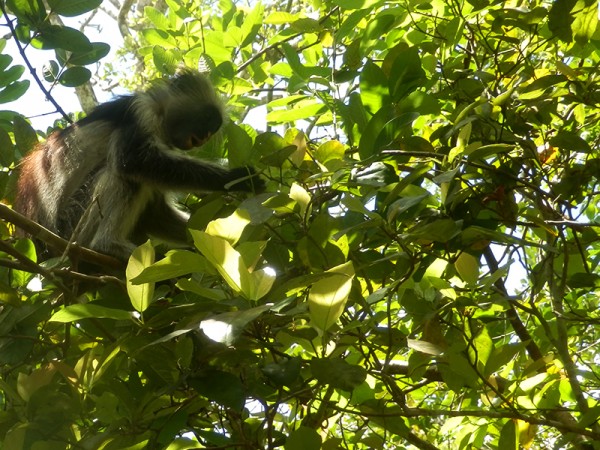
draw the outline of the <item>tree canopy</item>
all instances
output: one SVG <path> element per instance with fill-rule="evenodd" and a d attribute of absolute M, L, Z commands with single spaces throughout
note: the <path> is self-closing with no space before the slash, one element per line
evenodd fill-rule
<path fill-rule="evenodd" d="M 36 131 L 19 111 L 0 111 L 0 217 L 0 446 L 4 449 L 321 449 L 437 449 L 600 448 L 600 373 L 596 348 L 600 341 L 599 137 L 600 97 L 600 37 L 597 2 L 589 0 L 524 1 L 460 0 L 336 0 L 240 2 L 187 0 L 123 1 L 116 19 L 125 38 L 117 60 L 108 60 L 109 44 L 90 41 L 88 28 L 64 25 L 106 7 L 101 0 L 0 0 L 5 39 L 0 40 L 0 102 L 9 103 L 34 90 L 56 110 L 59 119 L 50 130 Z M 216 141 L 197 152 L 201 158 L 227 158 L 230 166 L 254 165 L 267 182 L 266 192 L 256 195 L 191 194 L 180 200 L 191 210 L 189 248 L 170 250 L 152 240 L 136 249 L 124 271 L 110 266 L 109 259 L 94 260 L 102 270 L 81 271 L 82 251 L 41 262 L 32 241 L 16 232 L 21 228 L 63 249 L 68 245 L 11 210 L 20 159 L 52 131 L 81 116 L 52 95 L 55 86 L 89 86 L 97 66 L 107 67 L 104 77 L 135 90 L 153 78 L 172 75 L 181 66 L 209 70 L 212 82 L 227 100 L 231 118 Z M 46 70 L 38 74 L 30 63 L 32 49 L 45 50 Z M 7 40 L 16 42 L 20 56 L 6 51 Z"/>

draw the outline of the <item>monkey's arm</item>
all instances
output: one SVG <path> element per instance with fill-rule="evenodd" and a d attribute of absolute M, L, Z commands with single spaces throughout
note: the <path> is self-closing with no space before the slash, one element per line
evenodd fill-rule
<path fill-rule="evenodd" d="M 118 145 L 115 149 L 117 170 L 127 178 L 135 181 L 158 186 L 164 189 L 184 191 L 210 191 L 229 190 L 250 191 L 263 189 L 263 182 L 257 177 L 253 177 L 255 171 L 251 168 L 239 168 L 229 169 L 191 157 L 169 148 L 162 144 L 150 141 L 140 142 L 130 136 L 128 145 Z M 229 184 L 240 179 L 240 183 Z M 125 142 L 119 140 L 115 142 Z"/>

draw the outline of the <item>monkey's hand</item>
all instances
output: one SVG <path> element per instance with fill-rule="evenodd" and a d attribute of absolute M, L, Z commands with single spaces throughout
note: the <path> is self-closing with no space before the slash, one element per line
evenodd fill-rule
<path fill-rule="evenodd" d="M 265 181 L 259 177 L 254 168 L 250 167 L 241 167 L 239 168 L 230 169 L 230 177 L 232 181 L 225 185 L 225 190 L 238 191 L 243 191 L 259 193 L 265 190 Z"/>

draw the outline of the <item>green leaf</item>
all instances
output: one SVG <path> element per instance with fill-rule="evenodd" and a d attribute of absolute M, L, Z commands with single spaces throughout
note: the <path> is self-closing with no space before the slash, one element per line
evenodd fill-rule
<path fill-rule="evenodd" d="M 240 47 L 246 47 L 254 42 L 263 23 L 265 7 L 261 2 L 257 2 L 251 12 L 247 14 L 241 26 L 241 32 Z"/>
<path fill-rule="evenodd" d="M 146 29 L 141 32 L 142 35 L 149 45 L 154 46 L 158 46 L 164 50 L 170 48 L 176 48 L 177 44 L 170 34 L 165 31 L 158 29 L 150 28 L 152 29 Z"/>
<path fill-rule="evenodd" d="M 182 19 L 188 19 L 194 15 L 182 5 L 180 0 L 166 0 L 166 4 L 168 5 L 170 11 L 173 12 Z"/>
<path fill-rule="evenodd" d="M 294 73 L 304 80 L 308 79 L 310 75 L 308 69 L 304 65 L 300 57 L 300 54 L 292 45 L 285 43 L 282 44 L 282 49 L 285 53 L 287 62 L 292 69 Z"/>
<path fill-rule="evenodd" d="M 234 123 L 228 123 L 224 130 L 226 134 L 229 148 L 235 149 L 235 151 L 228 154 L 229 161 L 232 167 L 240 167 L 248 164 L 251 159 L 253 143 L 252 139 L 244 128 Z"/>
<path fill-rule="evenodd" d="M 6 5 L 11 12 L 15 14 L 18 18 L 26 23 L 34 25 L 38 25 L 44 20 L 46 13 L 42 0 L 6 0 Z"/>
<path fill-rule="evenodd" d="M 419 115 L 419 113 L 412 112 L 396 115 L 396 110 L 394 106 L 389 105 L 381 108 L 371 119 L 361 137 L 359 145 L 359 153 L 362 159 L 366 159 L 371 156 L 378 153 L 383 150 L 390 147 L 403 128 L 407 129 Z"/>
<path fill-rule="evenodd" d="M 32 45 L 37 48 L 44 49 L 62 49 L 74 52 L 89 52 L 93 50 L 92 45 L 87 37 L 80 31 L 70 27 L 54 25 L 48 25 L 40 29 L 39 33 L 32 41 Z"/>
<path fill-rule="evenodd" d="M 45 80 L 50 83 L 54 83 L 59 75 L 60 68 L 57 62 L 53 60 L 51 60 L 44 65 L 43 70 L 43 75 Z"/>
<path fill-rule="evenodd" d="M 299 358 L 284 358 L 277 362 L 267 364 L 262 368 L 262 372 L 272 381 L 279 386 L 291 386 L 299 378 L 302 364 L 302 360 Z"/>
<path fill-rule="evenodd" d="M 464 281 L 470 284 L 476 283 L 479 277 L 479 260 L 474 256 L 466 252 L 462 252 L 456 259 L 454 264 L 457 272 Z"/>
<path fill-rule="evenodd" d="M 581 45 L 584 45 L 594 38 L 595 33 L 598 27 L 598 6 L 597 2 L 590 0 L 578 0 L 576 7 L 577 14 L 576 12 L 575 20 L 572 25 L 572 28 L 576 42 Z"/>
<path fill-rule="evenodd" d="M 339 6 L 343 9 L 349 10 L 356 9 L 368 9 L 378 4 L 382 0 L 334 0 L 333 3 Z"/>
<path fill-rule="evenodd" d="M 263 156 L 260 161 L 264 165 L 272 167 L 280 167 L 284 165 L 297 151 L 298 147 L 294 145 L 288 145 L 273 152 Z"/>
<path fill-rule="evenodd" d="M 491 144 L 478 147 L 472 151 L 467 154 L 468 160 L 483 160 L 491 156 L 504 154 L 512 151 L 516 149 L 516 146 L 511 144 Z"/>
<path fill-rule="evenodd" d="M 498 443 L 498 450 L 519 450 L 519 445 L 518 432 L 516 422 L 515 420 L 508 420 L 502 428 L 500 432 L 500 437 Z"/>
<path fill-rule="evenodd" d="M 17 81 L 10 84 L 6 87 L 0 90 L 0 103 L 9 103 L 17 100 L 25 94 L 29 88 L 30 84 L 30 80 L 25 80 L 21 81 Z"/>
<path fill-rule="evenodd" d="M 326 108 L 322 103 L 315 99 L 312 99 L 299 102 L 290 109 L 269 111 L 267 115 L 267 120 L 275 124 L 280 123 L 293 122 L 298 120 L 305 119 L 319 115 L 319 113 L 324 112 Z"/>
<path fill-rule="evenodd" d="M 204 232 L 193 230 L 189 230 L 192 236 L 196 247 L 201 251 L 206 258 L 217 270 L 232 289 L 238 293 L 242 293 L 242 278 L 246 278 L 248 271 L 242 260 L 241 256 L 231 245 L 228 241 L 220 237 L 212 236 Z"/>
<path fill-rule="evenodd" d="M 7 131 L 0 127 L 0 164 L 4 167 L 8 167 L 14 162 L 15 158 L 15 147 Z"/>
<path fill-rule="evenodd" d="M 350 364 L 344 360 L 339 358 L 322 358 L 324 359 L 313 358 L 310 364 L 311 372 L 320 383 L 331 385 L 332 387 L 341 389 L 347 391 L 351 391 L 365 381 L 368 372 L 362 367 Z"/>
<path fill-rule="evenodd" d="M 130 280 L 133 285 L 144 283 L 161 281 L 176 278 L 194 272 L 205 272 L 209 269 L 207 260 L 202 255 L 184 250 L 174 250 L 168 252 L 163 259 L 143 269 L 141 273 Z"/>
<path fill-rule="evenodd" d="M 389 79 L 390 83 L 389 90 L 393 99 L 398 101 L 425 84 L 427 80 L 425 73 L 421 66 L 419 51 L 417 47 L 410 47 L 410 48 L 397 54 L 393 64 L 392 69 L 389 75 Z"/>
<path fill-rule="evenodd" d="M 460 227 L 453 219 L 440 219 L 426 224 L 417 226 L 410 230 L 411 239 L 422 239 L 426 241 L 441 242 L 447 242 L 454 237 L 460 232 Z"/>
<path fill-rule="evenodd" d="M 106 56 L 110 51 L 110 47 L 108 44 L 101 42 L 95 42 L 91 44 L 92 50 L 85 52 L 75 52 L 70 55 L 69 60 L 69 64 L 80 65 L 87 65 L 95 63 Z"/>
<path fill-rule="evenodd" d="M 269 292 L 275 280 L 275 276 L 263 269 L 254 271 L 250 271 L 240 253 L 234 249 L 226 239 L 195 230 L 190 230 L 196 246 L 216 269 L 231 288 L 238 293 L 242 294 L 247 298 L 251 300 L 257 300 L 261 298 Z"/>
<path fill-rule="evenodd" d="M 153 299 L 155 284 L 152 282 L 137 284 L 133 284 L 132 280 L 142 273 L 142 271 L 153 264 L 155 260 L 155 252 L 150 240 L 135 249 L 129 259 L 128 264 L 126 269 L 127 289 L 133 307 L 139 312 L 145 311 L 150 305 Z"/>
<path fill-rule="evenodd" d="M 152 6 L 145 6 L 144 11 L 144 15 L 151 21 L 155 28 L 161 30 L 165 30 L 169 29 L 169 20 L 167 16 L 162 12 Z"/>
<path fill-rule="evenodd" d="M 362 103 L 368 113 L 375 114 L 385 105 L 389 104 L 390 101 L 389 90 L 387 82 L 387 77 L 381 68 L 370 60 L 365 64 L 360 76 L 360 88 Z"/>
<path fill-rule="evenodd" d="M 321 330 L 325 331 L 335 324 L 343 312 L 351 290 L 353 278 L 355 274 L 353 265 L 351 261 L 335 267 L 325 272 L 328 276 L 314 283 L 310 290 L 308 298 L 309 310 L 312 324 Z"/>
<path fill-rule="evenodd" d="M 518 98 L 521 100 L 529 100 L 547 96 L 546 92 L 551 88 L 555 88 L 558 86 L 562 86 L 569 80 L 563 75 L 547 75 L 537 79 L 529 84 L 524 86 L 518 90 Z"/>
<path fill-rule="evenodd" d="M 460 350 L 455 349 L 451 349 L 445 352 L 448 361 L 447 365 L 440 365 L 439 369 L 443 379 L 450 389 L 456 392 L 458 392 L 466 386 L 472 388 L 476 386 L 479 378 L 478 374 L 473 367 L 471 363 Z"/>
<path fill-rule="evenodd" d="M 59 78 L 59 83 L 64 86 L 70 87 L 74 87 L 79 86 L 85 83 L 90 80 L 92 75 L 90 70 L 84 67 L 77 66 L 71 67 L 64 71 Z"/>
<path fill-rule="evenodd" d="M 288 145 L 285 141 L 279 134 L 272 132 L 266 132 L 258 135 L 254 141 L 254 146 L 253 151 L 261 155 L 265 155 L 286 147 Z"/>
<path fill-rule="evenodd" d="M 585 153 L 590 153 L 592 150 L 589 144 L 576 133 L 568 131 L 561 130 L 557 135 L 550 139 L 549 144 L 553 146 L 568 150 Z"/>
<path fill-rule="evenodd" d="M 223 313 L 204 320 L 200 323 L 199 327 L 204 333 L 207 336 L 214 341 L 222 343 L 226 345 L 233 345 L 249 323 L 261 316 L 262 314 L 271 309 L 272 305 L 268 304 L 240 311 Z"/>
<path fill-rule="evenodd" d="M 178 66 L 181 61 L 180 55 L 174 50 L 170 49 L 165 49 L 160 45 L 155 45 L 153 48 L 153 60 L 155 65 L 160 72 L 171 75 L 174 74 Z"/>
<path fill-rule="evenodd" d="M 318 20 L 313 19 L 309 18 L 301 18 L 291 23 L 291 28 L 298 32 L 303 33 L 318 33 L 322 29 L 321 25 Z"/>
<path fill-rule="evenodd" d="M 300 426 L 299 428 L 291 432 L 285 442 L 284 449 L 287 450 L 320 450 L 321 448 L 322 438 L 316 430 L 305 426 Z"/>
<path fill-rule="evenodd" d="M 20 302 L 20 297 L 17 292 L 16 288 L 14 288 L 0 281 L 0 304 L 10 304 L 18 307 Z"/>
<path fill-rule="evenodd" d="M 34 243 L 29 239 L 20 239 L 15 242 L 14 247 L 22 255 L 34 262 L 37 262 L 37 258 L 36 249 Z M 12 274 L 13 280 L 14 285 L 21 286 L 26 286 L 31 279 L 32 279 L 34 274 L 26 271 L 17 270 L 13 270 Z"/>
<path fill-rule="evenodd" d="M 307 212 L 309 209 L 311 201 L 311 196 L 303 187 L 295 183 L 290 187 L 289 198 L 294 200 L 299 207 L 299 212 L 301 217 L 305 217 Z"/>
<path fill-rule="evenodd" d="M 102 0 L 48 0 L 48 4 L 50 7 L 51 12 L 68 17 L 74 17 L 86 13 L 95 9 L 101 5 Z"/>
<path fill-rule="evenodd" d="M 284 11 L 274 11 L 269 14 L 264 20 L 264 24 L 280 25 L 293 22 L 298 19 L 298 15 L 294 14 Z"/>
<path fill-rule="evenodd" d="M 407 339 L 407 343 L 408 347 L 419 352 L 435 356 L 439 356 L 443 354 L 444 350 L 442 346 L 423 340 Z"/>
<path fill-rule="evenodd" d="M 320 163 L 324 164 L 329 161 L 334 160 L 342 160 L 344 156 L 346 148 L 342 143 L 336 140 L 331 140 L 324 143 L 317 148 L 314 154 L 315 159 L 317 159 Z"/>
<path fill-rule="evenodd" d="M 19 80 L 23 74 L 25 69 L 23 66 L 17 65 L 18 66 L 13 66 L 9 69 L 0 73 L 0 87 L 4 87 L 15 82 Z"/>
<path fill-rule="evenodd" d="M 5 70 L 9 67 L 13 60 L 13 59 L 10 55 L 0 54 L 0 71 L 4 71 Z"/>
<path fill-rule="evenodd" d="M 494 344 L 489 333 L 488 329 L 484 326 L 473 340 L 474 348 L 469 347 L 470 356 L 472 361 L 477 363 L 478 370 L 483 370 L 494 350 Z"/>
<path fill-rule="evenodd" d="M 191 377 L 187 380 L 190 387 L 194 388 L 199 394 L 204 396 L 209 399 L 234 410 L 240 412 L 246 400 L 243 387 L 239 377 L 231 373 L 213 369 L 209 369 L 199 376 Z"/>
<path fill-rule="evenodd" d="M 37 145 L 38 141 L 37 133 L 35 131 L 28 122 L 20 114 L 13 117 L 13 130 L 16 146 L 23 155 L 29 152 Z"/>
<path fill-rule="evenodd" d="M 572 288 L 591 288 L 600 287 L 600 275 L 591 273 L 579 272 L 571 275 L 568 279 L 568 285 Z"/>
<path fill-rule="evenodd" d="M 131 320 L 132 316 L 130 312 L 118 309 L 115 309 L 89 303 L 87 304 L 80 304 L 70 305 L 56 312 L 49 320 L 55 322 L 67 323 L 89 318 L 104 318 L 116 320 Z"/>
<path fill-rule="evenodd" d="M 237 209 L 234 213 L 227 217 L 211 221 L 206 228 L 206 233 L 225 239 L 232 245 L 236 244 L 240 238 L 245 228 L 250 222 L 250 217 L 248 211 L 241 209 Z"/>

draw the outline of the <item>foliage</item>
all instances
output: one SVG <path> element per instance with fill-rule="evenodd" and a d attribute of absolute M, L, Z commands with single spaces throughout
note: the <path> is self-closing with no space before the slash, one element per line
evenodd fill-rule
<path fill-rule="evenodd" d="M 2 223 L 0 346 L 1 393 L 0 436 L 4 448 L 284 448 L 288 449 L 387 448 L 435 449 L 600 448 L 597 357 L 600 286 L 598 220 L 600 158 L 598 148 L 599 91 L 597 5 L 590 0 L 543 2 L 337 0 L 305 2 L 264 2 L 247 8 L 226 0 L 205 8 L 198 0 L 167 0 L 164 11 L 148 5 L 130 44 L 149 73 L 172 74 L 179 64 L 210 66 L 213 82 L 229 99 L 232 117 L 221 140 L 231 165 L 254 164 L 268 181 L 268 192 L 247 198 L 214 194 L 188 198 L 192 249 L 170 250 L 147 243 L 136 250 L 129 262 L 126 284 L 115 277 L 77 274 L 77 266 L 54 260 L 38 264 L 31 241 L 17 237 L 7 222 Z M 103 57 L 103 43 L 90 43 L 81 32 L 51 24 L 41 0 L 14 0 L 6 2 L 22 45 L 55 50 L 50 80 L 72 85 L 85 81 L 85 66 Z M 3 187 L 14 183 L 17 162 L 35 140 L 23 119 L 5 112 L 0 130 Z M 15 98 L 28 87 L 8 54 L 0 55 L 0 99 Z M 48 1 L 57 14 L 81 14 L 100 2 Z M 266 104 L 267 123 L 258 119 Z"/>

